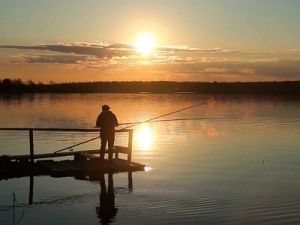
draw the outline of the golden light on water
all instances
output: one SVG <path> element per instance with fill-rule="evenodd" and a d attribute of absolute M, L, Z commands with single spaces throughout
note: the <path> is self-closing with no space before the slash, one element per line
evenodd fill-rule
<path fill-rule="evenodd" d="M 147 54 L 151 53 L 151 52 L 156 45 L 156 40 L 154 36 L 151 34 L 146 32 L 138 35 L 133 43 L 133 45 L 136 49 L 136 51 L 140 54 L 146 55 Z"/>
<path fill-rule="evenodd" d="M 145 151 L 149 150 L 153 141 L 153 134 L 148 124 L 142 124 L 138 129 L 136 133 L 135 138 L 137 142 L 139 148 Z"/>
<path fill-rule="evenodd" d="M 145 172 L 150 172 L 152 169 L 152 167 L 145 167 Z"/>

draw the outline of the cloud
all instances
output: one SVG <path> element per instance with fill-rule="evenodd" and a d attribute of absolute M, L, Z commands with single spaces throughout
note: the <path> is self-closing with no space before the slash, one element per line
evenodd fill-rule
<path fill-rule="evenodd" d="M 180 52 L 184 53 L 185 52 L 189 53 L 193 52 L 204 53 L 210 53 L 221 52 L 225 52 L 226 50 L 219 48 L 209 48 L 205 49 L 195 48 L 191 48 L 187 46 L 168 46 L 166 47 L 157 47 L 156 49 L 157 51 L 166 52 Z"/>
<path fill-rule="evenodd" d="M 285 77 L 297 78 L 300 79 L 300 60 L 278 60 L 280 61 L 263 63 L 264 62 L 256 63 L 254 65 L 257 74 L 265 74 L 270 76 Z"/>
<path fill-rule="evenodd" d="M 4 48 L 26 50 L 49 51 L 53 52 L 83 55 L 94 56 L 98 58 L 107 58 L 109 59 L 115 57 L 128 57 L 132 56 L 137 55 L 136 51 L 134 46 L 129 44 L 123 43 L 114 43 L 110 44 L 106 43 L 75 43 L 68 44 L 60 43 L 62 44 L 40 45 L 34 45 L 30 46 L 20 45 L 4 45 L 0 46 L 0 48 Z M 224 49 L 218 48 L 206 48 L 201 49 L 197 48 L 191 48 L 187 46 L 167 46 L 165 47 L 155 47 L 154 52 L 161 54 L 165 54 L 188 53 L 237 53 L 241 51 L 235 50 Z"/>
<path fill-rule="evenodd" d="M 145 56 L 139 55 L 133 46 L 125 43 L 93 43 L 75 42 L 70 44 L 63 43 L 26 46 L 18 45 L 12 45 L 0 46 L 0 48 L 20 49 L 21 53 L 12 57 L 10 63 L 41 64 L 49 64 L 72 65 L 72 68 L 98 71 L 109 70 L 118 74 L 141 73 L 166 74 L 171 79 L 178 77 L 183 77 L 188 80 L 245 80 L 300 80 L 300 56 L 297 50 L 293 50 L 277 52 L 266 52 L 248 51 L 217 48 L 191 48 L 187 46 L 163 46 L 155 48 L 152 55 Z"/>
<path fill-rule="evenodd" d="M 109 58 L 116 57 L 129 56 L 133 54 L 133 50 L 128 48 L 128 45 L 115 44 L 106 46 L 107 45 L 97 45 L 99 46 L 91 45 L 89 46 L 85 44 L 69 44 L 71 45 L 65 44 L 57 44 L 55 45 L 42 45 L 28 46 L 10 45 L 0 46 L 0 48 L 10 48 L 24 50 L 37 50 L 64 53 L 83 55 L 94 56 L 98 58 Z"/>
<path fill-rule="evenodd" d="M 292 50 L 287 50 L 282 52 L 291 53 L 296 53 L 296 54 L 300 53 L 300 49 L 296 49 Z"/>
<path fill-rule="evenodd" d="M 21 55 L 17 57 L 16 57 L 12 60 L 11 61 L 15 63 L 19 63 L 40 64 L 75 64 L 79 63 L 88 59 L 88 56 L 72 55 L 39 55 L 31 54 L 27 54 L 25 55 Z"/>
<path fill-rule="evenodd" d="M 153 70 L 160 71 L 164 71 L 174 75 L 172 76 L 181 75 L 189 76 L 192 80 L 220 80 L 229 81 L 233 79 L 236 80 L 246 80 L 250 81 L 257 80 L 300 80 L 300 59 L 298 60 L 282 60 L 250 61 L 229 61 L 231 60 L 223 61 L 188 61 L 184 62 L 183 60 L 179 63 L 165 63 L 154 65 L 149 65 Z"/>

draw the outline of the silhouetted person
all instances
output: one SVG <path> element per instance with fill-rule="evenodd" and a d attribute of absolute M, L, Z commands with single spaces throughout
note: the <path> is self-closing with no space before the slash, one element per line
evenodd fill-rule
<path fill-rule="evenodd" d="M 100 186 L 101 190 L 99 199 L 100 203 L 100 207 L 96 207 L 96 211 L 99 219 L 100 219 L 101 224 L 108 224 L 112 222 L 115 217 L 117 213 L 118 209 L 115 205 L 115 195 L 113 185 L 113 175 L 109 173 L 108 180 L 108 188 L 106 189 L 105 179 L 104 174 L 100 174 Z"/>
<path fill-rule="evenodd" d="M 105 154 L 106 144 L 108 143 L 109 156 L 109 160 L 111 160 L 112 159 L 114 142 L 115 138 L 115 127 L 118 126 L 118 121 L 115 115 L 115 114 L 110 111 L 110 107 L 107 105 L 103 105 L 102 107 L 102 111 L 99 115 L 96 122 L 96 126 L 101 128 L 100 129 L 101 144 L 100 151 L 100 159 L 104 159 Z"/>

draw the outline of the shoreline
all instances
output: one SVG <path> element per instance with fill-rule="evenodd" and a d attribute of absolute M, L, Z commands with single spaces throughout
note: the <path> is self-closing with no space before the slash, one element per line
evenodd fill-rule
<path fill-rule="evenodd" d="M 222 95 L 296 95 L 300 95 L 300 81 L 249 82 L 182 82 L 160 81 L 155 81 L 147 82 L 137 81 L 119 82 L 115 81 L 111 82 L 90 82 L 68 83 L 54 83 L 48 84 L 29 82 L 25 83 L 20 80 L 15 80 L 5 79 L 0 81 L 0 94 L 18 94 L 51 93 L 58 94 L 77 93 L 82 94 L 86 93 L 131 94 L 199 94 Z"/>

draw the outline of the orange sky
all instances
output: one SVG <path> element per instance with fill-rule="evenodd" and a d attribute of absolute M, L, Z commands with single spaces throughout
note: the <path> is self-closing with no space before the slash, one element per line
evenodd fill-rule
<path fill-rule="evenodd" d="M 246 1 L 234 0 L 230 1 L 218 0 L 207 1 L 203 0 L 178 0 L 154 1 L 134 0 L 129 1 L 109 0 L 88 0 L 83 3 L 81 0 L 74 0 L 71 5 L 68 0 L 62 0 L 58 3 L 48 0 L 38 2 L 31 0 L 17 2 L 4 0 L 0 4 L 0 79 L 13 78 L 46 82 L 97 81 L 159 80 L 182 81 L 263 81 L 300 80 L 300 31 L 299 27 L 300 15 L 298 11 L 300 4 L 298 0 L 283 1 L 279 0 L 256 0 Z"/>

